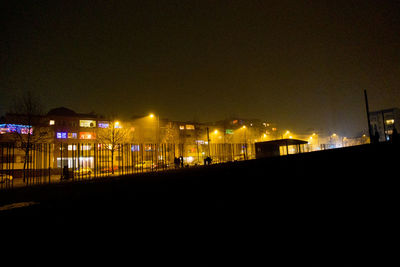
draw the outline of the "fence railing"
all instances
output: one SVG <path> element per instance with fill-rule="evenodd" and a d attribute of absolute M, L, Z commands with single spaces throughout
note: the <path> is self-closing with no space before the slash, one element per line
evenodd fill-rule
<path fill-rule="evenodd" d="M 136 144 L 65 143 L 47 144 L 33 144 L 28 148 L 21 148 L 12 143 L 1 143 L 0 148 L 0 189 L 37 184 L 57 182 L 68 180 L 95 179 L 119 175 L 130 175 L 139 173 L 161 171 L 170 169 L 195 166 L 205 164 L 204 160 L 209 156 L 213 164 L 233 161 L 250 159 L 255 157 L 254 144 L 213 144 L 203 145 L 197 144 L 193 145 L 183 144 L 156 144 L 152 143 Z"/>

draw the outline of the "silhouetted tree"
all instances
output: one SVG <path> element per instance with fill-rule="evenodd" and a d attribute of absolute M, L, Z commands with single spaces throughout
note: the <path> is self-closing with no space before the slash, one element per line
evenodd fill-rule
<path fill-rule="evenodd" d="M 44 119 L 42 105 L 38 97 L 29 92 L 25 93 L 27 94 L 20 95 L 14 98 L 10 111 L 6 114 L 7 119 L 19 124 L 20 124 L 25 126 L 12 132 L 17 148 L 22 150 L 24 153 L 23 180 L 25 183 L 26 173 L 26 167 L 28 162 L 30 162 L 30 151 L 35 148 L 35 144 L 46 142 L 51 138 L 50 134 L 50 130 Z"/>
<path fill-rule="evenodd" d="M 98 141 L 103 145 L 111 152 L 111 169 L 113 175 L 114 173 L 114 155 L 116 151 L 120 148 L 122 144 L 127 142 L 129 138 L 129 134 L 130 130 L 126 128 L 118 121 L 113 119 L 109 121 L 109 128 L 104 128 L 98 129 L 97 136 Z"/>

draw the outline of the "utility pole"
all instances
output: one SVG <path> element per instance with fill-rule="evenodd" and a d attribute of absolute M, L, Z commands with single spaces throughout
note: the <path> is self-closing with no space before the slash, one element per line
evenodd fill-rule
<path fill-rule="evenodd" d="M 366 90 L 364 90 L 365 103 L 366 107 L 367 117 L 368 122 L 368 126 L 370 141 L 372 144 L 372 136 L 373 136 L 371 127 L 370 118 L 368 99 Z"/>
<path fill-rule="evenodd" d="M 206 128 L 207 135 L 208 149 L 208 155 L 210 158 L 210 144 L 209 131 L 209 127 Z"/>

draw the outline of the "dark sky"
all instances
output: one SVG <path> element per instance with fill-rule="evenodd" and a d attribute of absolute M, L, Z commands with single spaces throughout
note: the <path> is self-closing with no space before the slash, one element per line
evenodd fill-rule
<path fill-rule="evenodd" d="M 299 1 L 224 1 L 220 0 L 208 1 L 40 1 L 2 0 L 1 4 L 0 75 L 0 113 L 5 113 L 14 94 L 30 90 L 40 95 L 47 108 L 66 106 L 80 112 L 116 113 L 125 116 L 155 112 L 164 117 L 179 120 L 191 120 L 196 118 L 202 121 L 223 119 L 232 115 L 263 119 L 276 122 L 283 127 L 298 131 L 309 128 L 320 128 L 348 135 L 355 134 L 367 127 L 365 113 L 363 90 L 367 89 L 372 110 L 400 106 L 400 1 Z"/>

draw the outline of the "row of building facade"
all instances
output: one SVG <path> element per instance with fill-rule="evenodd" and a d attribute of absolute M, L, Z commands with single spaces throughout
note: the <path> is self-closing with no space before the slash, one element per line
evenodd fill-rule
<path fill-rule="evenodd" d="M 211 157 L 214 162 L 221 162 L 256 158 L 255 143 L 280 139 L 293 139 L 292 133 L 277 128 L 276 123 L 254 119 L 246 119 L 234 118 L 208 123 L 176 121 L 162 118 L 154 114 L 133 117 L 128 120 L 121 120 L 117 118 L 106 118 L 93 113 L 79 113 L 64 107 L 51 109 L 46 115 L 33 117 L 27 120 L 25 115 L 15 114 L 6 114 L 0 124 L 0 134 L 2 170 L 5 164 L 14 164 L 12 168 L 21 169 L 29 156 L 23 148 L 27 141 L 27 136 L 31 137 L 30 145 L 52 145 L 47 150 L 49 159 L 44 168 L 59 168 L 66 165 L 70 168 L 85 166 L 92 167 L 101 161 L 103 165 L 117 165 L 128 157 L 135 157 L 135 163 L 144 161 L 161 162 L 165 165 L 173 163 L 175 158 L 180 157 L 187 165 L 202 164 L 206 157 Z M 368 136 L 362 136 L 355 138 L 348 138 L 334 134 L 323 136 L 319 133 L 310 132 L 293 138 L 305 140 L 307 144 L 303 150 L 304 152 L 346 146 L 357 145 L 369 142 Z M 400 112 L 397 108 L 370 113 L 372 127 L 380 136 L 380 141 L 388 140 L 394 129 L 398 127 Z M 4 156 L 10 148 L 4 145 L 13 143 L 13 158 Z M 128 143 L 129 147 L 117 146 Z M 106 148 L 107 153 L 100 152 Z"/>
<path fill-rule="evenodd" d="M 74 168 L 81 164 L 90 167 L 96 166 L 95 151 L 105 147 L 109 151 L 101 157 L 113 158 L 111 165 L 118 165 L 121 159 L 122 144 L 130 144 L 130 152 L 138 154 L 136 161 L 144 161 L 167 162 L 171 163 L 176 158 L 180 156 L 186 165 L 202 164 L 206 157 L 211 157 L 216 162 L 250 159 L 255 157 L 254 143 L 263 140 L 278 138 L 278 132 L 275 124 L 258 120 L 232 119 L 208 123 L 175 121 L 163 118 L 153 114 L 133 117 L 128 120 L 121 120 L 117 118 L 106 118 L 93 113 L 85 114 L 63 107 L 50 110 L 46 115 L 30 119 L 33 123 L 28 123 L 25 115 L 7 113 L 0 125 L 0 143 L 5 144 L 15 143 L 14 157 L 6 159 L 2 158 L 2 163 L 14 163 L 13 168 L 19 169 L 23 168 L 22 164 L 26 164 L 25 160 L 28 156 L 22 148 L 27 142 L 27 136 L 31 138 L 30 145 L 49 144 L 53 146 L 50 157 L 52 161 L 45 166 L 54 168 L 68 165 L 69 168 Z M 74 154 L 78 153 L 82 152 L 82 156 L 77 158 Z M 6 153 L 3 144 L 2 155 Z"/>

